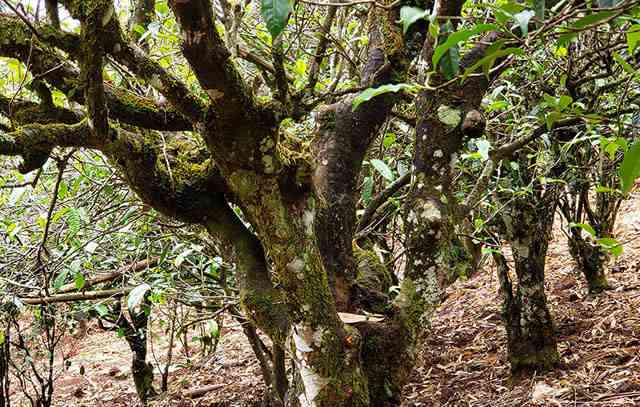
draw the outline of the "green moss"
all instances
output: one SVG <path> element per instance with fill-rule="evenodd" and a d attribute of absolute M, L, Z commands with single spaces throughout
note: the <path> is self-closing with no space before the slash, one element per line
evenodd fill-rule
<path fill-rule="evenodd" d="M 393 283 L 393 279 L 391 273 L 380 260 L 373 250 L 365 250 L 354 244 L 354 253 L 357 269 L 357 273 L 356 282 L 363 287 L 379 291 L 386 293 Z"/>

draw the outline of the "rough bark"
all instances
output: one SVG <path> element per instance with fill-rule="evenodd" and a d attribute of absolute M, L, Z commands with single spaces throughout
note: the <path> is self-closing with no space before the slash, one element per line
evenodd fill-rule
<path fill-rule="evenodd" d="M 557 188 L 552 186 L 541 197 L 514 197 L 501 214 L 506 232 L 505 236 L 511 245 L 518 284 L 514 295 L 509 279 L 508 265 L 502 256 L 494 256 L 498 264 L 498 270 L 503 298 L 503 318 L 506 326 L 508 355 L 512 371 L 516 373 L 526 371 L 546 370 L 552 368 L 559 360 L 552 317 L 548 308 L 544 284 L 545 261 L 552 227 L 557 199 Z"/>
<path fill-rule="evenodd" d="M 609 284 L 606 276 L 605 267 L 607 256 L 602 250 L 601 247 L 587 240 L 580 235 L 580 230 L 573 230 L 568 239 L 569 249 L 571 254 L 578 267 L 582 272 L 586 280 L 590 294 L 597 294 L 609 288 Z"/>

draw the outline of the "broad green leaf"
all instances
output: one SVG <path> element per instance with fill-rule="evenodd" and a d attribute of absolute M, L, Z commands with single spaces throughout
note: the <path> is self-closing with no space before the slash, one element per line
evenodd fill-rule
<path fill-rule="evenodd" d="M 438 63 L 445 53 L 446 51 L 455 46 L 460 42 L 465 41 L 474 35 L 487 31 L 496 30 L 497 26 L 493 24 L 479 24 L 472 28 L 455 32 L 449 35 L 445 41 L 435 49 L 432 58 L 432 65 L 434 69 L 438 66 Z"/>
<path fill-rule="evenodd" d="M 370 100 L 375 97 L 383 94 L 392 92 L 405 91 L 410 93 L 415 92 L 418 88 L 417 86 L 404 83 L 399 84 L 390 84 L 384 85 L 374 88 L 369 88 L 365 90 L 355 97 L 352 103 L 352 111 L 355 111 L 361 104 Z"/>
<path fill-rule="evenodd" d="M 130 310 L 132 310 L 141 303 L 144 298 L 145 294 L 152 288 L 148 284 L 144 283 L 139 285 L 132 289 L 128 296 L 127 301 L 127 305 Z"/>
<path fill-rule="evenodd" d="M 0 332 L 0 345 L 3 345 L 5 341 L 5 334 L 2 332 Z"/>
<path fill-rule="evenodd" d="M 614 238 L 609 237 L 605 237 L 597 240 L 597 242 L 604 250 L 609 252 L 616 257 L 622 254 L 623 248 L 621 244 Z"/>
<path fill-rule="evenodd" d="M 564 117 L 565 115 L 562 113 L 558 111 L 553 111 L 548 113 L 545 117 L 545 121 L 547 126 L 547 130 L 551 130 L 553 128 L 553 124 Z"/>
<path fill-rule="evenodd" d="M 585 27 L 593 25 L 603 21 L 614 15 L 614 11 L 600 11 L 583 17 L 578 20 L 571 26 L 576 29 L 581 29 Z"/>
<path fill-rule="evenodd" d="M 74 277 L 74 283 L 77 290 L 80 290 L 84 288 L 86 280 L 84 274 L 82 273 L 76 273 Z"/>
<path fill-rule="evenodd" d="M 166 1 L 160 1 L 155 4 L 155 11 L 162 16 L 164 16 L 168 14 L 169 12 L 170 11 Z"/>
<path fill-rule="evenodd" d="M 596 236 L 596 232 L 593 228 L 593 227 L 587 224 L 583 223 L 571 223 L 570 222 L 569 227 L 574 228 L 579 228 L 586 231 L 588 233 L 595 238 Z"/>
<path fill-rule="evenodd" d="M 385 162 L 381 160 L 377 159 L 373 159 L 370 161 L 373 167 L 385 178 L 390 181 L 394 181 L 394 176 L 391 170 Z"/>
<path fill-rule="evenodd" d="M 430 15 L 429 11 L 420 8 L 408 6 L 403 6 L 400 11 L 400 18 L 399 22 L 401 22 L 403 27 L 403 34 L 405 34 L 412 24 Z"/>
<path fill-rule="evenodd" d="M 220 336 L 220 329 L 218 323 L 214 320 L 209 320 L 208 325 L 209 335 L 213 338 L 219 338 Z"/>
<path fill-rule="evenodd" d="M 562 111 L 566 109 L 573 101 L 572 97 L 567 95 L 561 95 L 558 101 L 558 107 L 560 111 Z"/>
<path fill-rule="evenodd" d="M 622 192 L 626 194 L 630 191 L 634 184 L 636 178 L 640 177 L 640 142 L 636 142 L 630 146 L 630 147 L 624 155 L 619 171 Z"/>
<path fill-rule="evenodd" d="M 390 133 L 386 133 L 384 138 L 383 140 L 383 144 L 385 148 L 389 148 L 391 146 L 396 142 L 396 134 L 391 132 Z"/>
<path fill-rule="evenodd" d="M 458 73 L 460 66 L 460 60 L 459 49 L 457 45 L 455 45 L 446 51 L 440 60 L 440 67 L 446 79 L 449 80 L 453 78 Z"/>
<path fill-rule="evenodd" d="M 637 25 L 633 25 L 628 29 L 626 34 L 627 42 L 628 49 L 630 54 L 634 54 L 633 53 L 637 45 L 640 40 L 640 24 L 635 24 Z"/>
<path fill-rule="evenodd" d="M 270 33 L 272 38 L 276 38 L 284 29 L 286 27 L 291 9 L 291 5 L 289 0 L 261 0 L 261 14 Z"/>
<path fill-rule="evenodd" d="M 522 37 L 526 37 L 528 34 L 528 27 L 530 19 L 535 15 L 535 12 L 531 10 L 525 10 L 513 15 L 514 19 L 520 28 L 522 35 Z"/>

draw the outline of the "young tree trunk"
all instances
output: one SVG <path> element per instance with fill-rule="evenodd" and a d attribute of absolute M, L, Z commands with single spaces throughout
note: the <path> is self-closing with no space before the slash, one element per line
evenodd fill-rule
<path fill-rule="evenodd" d="M 545 261 L 555 209 L 554 191 L 547 191 L 544 198 L 534 199 L 530 197 L 517 199 L 512 202 L 502 215 L 506 228 L 507 236 L 512 248 L 516 274 L 518 282 L 514 295 L 508 273 L 508 264 L 502 255 L 493 256 L 498 265 L 498 270 L 501 291 L 504 299 L 503 306 L 503 316 L 507 333 L 508 356 L 513 372 L 544 370 L 552 368 L 559 360 L 554 331 L 553 321 L 547 305 L 544 284 Z"/>
<path fill-rule="evenodd" d="M 568 239 L 569 247 L 571 255 L 586 279 L 588 286 L 589 294 L 597 294 L 609 288 L 609 285 L 606 277 L 605 268 L 606 255 L 601 251 L 600 247 L 592 244 L 580 236 L 579 231 L 573 230 Z"/>
<path fill-rule="evenodd" d="M 153 380 L 154 376 L 152 366 L 146 362 L 146 355 L 147 351 L 146 342 L 146 335 L 144 338 L 140 336 L 134 336 L 127 340 L 132 351 L 132 374 L 137 393 L 140 400 L 143 405 L 147 405 L 149 399 L 157 395 L 157 393 L 153 386 Z"/>
<path fill-rule="evenodd" d="M 146 406 L 151 398 L 158 394 L 153 386 L 154 375 L 152 366 L 146 362 L 147 348 L 148 311 L 143 308 L 151 306 L 147 296 L 143 301 L 143 307 L 139 311 L 129 310 L 131 321 L 127 320 L 122 312 L 115 324 L 124 331 L 125 338 L 132 352 L 132 374 L 137 394 L 142 405 Z"/>
<path fill-rule="evenodd" d="M 0 332 L 1 341 L 0 342 L 0 407 L 10 407 L 9 390 L 9 331 L 7 327 L 6 332 Z"/>

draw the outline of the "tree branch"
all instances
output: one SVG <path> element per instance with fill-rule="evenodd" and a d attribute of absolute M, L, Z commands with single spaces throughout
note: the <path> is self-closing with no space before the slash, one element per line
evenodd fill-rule
<path fill-rule="evenodd" d="M 214 23 L 211 2 L 207 0 L 193 0 L 188 2 L 175 0 L 170 0 L 169 3 L 181 27 L 183 39 L 182 47 L 183 53 L 190 64 L 202 88 L 206 91 L 218 112 L 224 117 L 237 117 L 246 110 L 254 110 L 254 103 L 251 94 L 247 89 L 241 76 L 235 67 L 231 58 L 231 54 L 225 46 L 216 29 Z"/>

